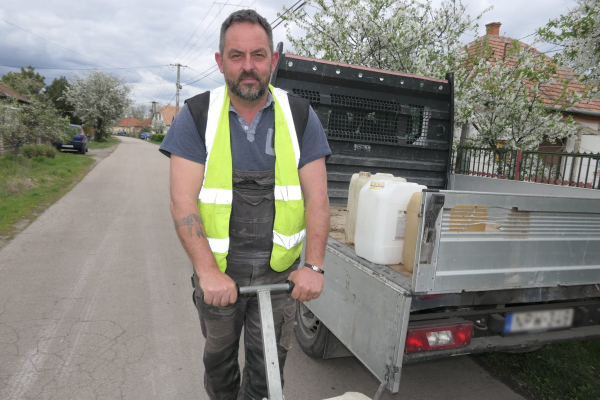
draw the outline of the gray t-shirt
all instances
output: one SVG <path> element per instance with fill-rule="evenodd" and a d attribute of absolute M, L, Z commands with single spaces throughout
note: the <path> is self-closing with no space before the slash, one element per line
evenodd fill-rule
<path fill-rule="evenodd" d="M 231 138 L 232 164 L 233 169 L 249 171 L 267 171 L 275 168 L 275 154 L 272 144 L 272 139 L 274 124 L 274 110 L 272 97 L 270 92 L 265 106 L 261 109 L 250 123 L 240 116 L 231 104 L 229 111 L 229 118 Z M 168 131 L 160 148 L 161 152 L 170 157 L 171 154 L 202 164 L 206 163 L 206 148 L 200 137 L 191 114 L 186 104 L 175 119 Z M 308 122 L 302 139 L 299 169 L 308 163 L 322 157 L 328 157 L 331 153 L 323 128 L 314 111 L 310 107 Z"/>

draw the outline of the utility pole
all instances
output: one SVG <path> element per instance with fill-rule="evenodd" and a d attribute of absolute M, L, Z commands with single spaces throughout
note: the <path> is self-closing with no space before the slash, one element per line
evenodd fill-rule
<path fill-rule="evenodd" d="M 188 66 L 182 66 L 182 65 L 178 63 L 176 64 L 169 64 L 177 67 L 177 73 L 176 92 L 176 115 L 178 115 L 179 109 L 179 92 L 182 87 L 180 84 L 180 67 L 182 67 L 186 68 Z"/>

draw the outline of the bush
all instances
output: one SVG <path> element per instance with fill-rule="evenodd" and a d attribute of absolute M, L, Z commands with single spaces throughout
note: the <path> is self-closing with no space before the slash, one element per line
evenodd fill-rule
<path fill-rule="evenodd" d="M 46 145 L 27 145 L 22 148 L 22 153 L 24 157 L 31 159 L 36 157 L 41 156 L 48 158 L 54 158 L 56 155 L 56 151 L 53 147 Z"/>
<path fill-rule="evenodd" d="M 164 138 L 167 135 L 165 134 L 156 134 L 154 135 L 153 136 L 153 140 L 157 141 L 158 142 L 163 142 Z"/>
<path fill-rule="evenodd" d="M 45 146 L 45 152 L 44 154 L 46 158 L 53 159 L 56 157 L 57 151 L 54 147 L 49 146 Z"/>

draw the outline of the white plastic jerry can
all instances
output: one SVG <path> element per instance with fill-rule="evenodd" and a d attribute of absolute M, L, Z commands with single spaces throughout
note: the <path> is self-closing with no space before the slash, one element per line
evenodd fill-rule
<path fill-rule="evenodd" d="M 373 175 L 369 172 L 362 172 L 353 174 L 350 182 L 348 198 L 348 202 L 345 226 L 345 240 L 347 244 L 353 244 L 355 240 L 356 221 L 360 190 L 366 185 L 370 183 L 370 181 L 382 179 L 401 182 L 406 182 L 406 179 L 399 177 L 395 177 L 391 174 L 381 173 L 377 173 Z"/>
<path fill-rule="evenodd" d="M 379 179 L 372 181 L 360 191 L 357 216 L 355 240 L 355 250 L 357 255 L 373 263 L 390 265 L 390 264 L 402 264 L 402 253 L 406 231 L 406 215 L 408 204 L 412 195 L 416 192 L 420 192 L 427 187 L 417 184 Z"/>

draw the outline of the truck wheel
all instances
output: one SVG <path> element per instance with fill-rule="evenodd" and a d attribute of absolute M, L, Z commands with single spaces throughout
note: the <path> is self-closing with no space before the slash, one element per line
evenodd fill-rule
<path fill-rule="evenodd" d="M 296 313 L 296 323 L 294 327 L 295 335 L 298 341 L 300 348 L 308 355 L 313 358 L 323 358 L 325 348 L 326 338 L 329 331 L 306 306 L 299 302 L 298 303 Z"/>

